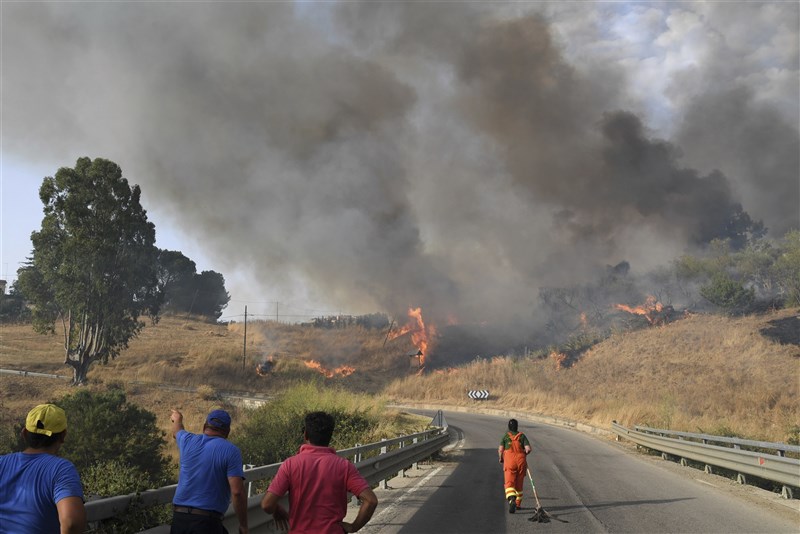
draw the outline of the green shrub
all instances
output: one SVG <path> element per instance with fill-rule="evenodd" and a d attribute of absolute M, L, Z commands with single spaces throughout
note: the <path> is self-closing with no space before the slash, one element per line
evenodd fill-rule
<path fill-rule="evenodd" d="M 349 448 L 357 444 L 378 440 L 371 434 L 371 428 L 376 425 L 382 406 L 373 399 L 342 391 L 324 389 L 312 384 L 304 384 L 291 389 L 268 404 L 250 412 L 246 420 L 231 436 L 231 440 L 241 448 L 244 463 L 259 465 L 277 463 L 296 453 L 303 440 L 303 427 L 305 415 L 313 411 L 325 411 L 334 416 L 336 423 L 331 446 L 337 449 Z"/>
<path fill-rule="evenodd" d="M 716 273 L 712 278 L 709 284 L 702 286 L 700 290 L 701 295 L 711 303 L 724 309 L 730 313 L 741 312 L 746 311 L 753 302 L 755 298 L 755 293 L 753 289 L 747 289 L 728 275 L 724 273 Z"/>
<path fill-rule="evenodd" d="M 780 251 L 780 255 L 777 259 L 772 267 L 772 274 L 785 297 L 788 306 L 793 306 L 800 305 L 800 231 L 795 230 L 786 234 L 784 241 L 784 245 Z"/>
<path fill-rule="evenodd" d="M 150 489 L 152 483 L 149 476 L 137 468 L 116 460 L 106 460 L 92 465 L 81 473 L 81 479 L 84 489 L 84 493 L 87 498 L 101 498 L 138 493 Z M 167 505 L 141 507 L 135 501 L 126 512 L 119 514 L 111 519 L 103 520 L 92 532 L 107 534 L 132 534 L 162 524 L 170 523 L 171 517 L 171 508 Z"/>
<path fill-rule="evenodd" d="M 53 402 L 65 410 L 68 420 L 68 435 L 59 454 L 74 463 L 81 474 L 97 464 L 115 460 L 134 468 L 147 475 L 150 488 L 163 482 L 171 471 L 171 463 L 164 453 L 166 445 L 164 432 L 157 427 L 155 414 L 129 403 L 123 390 L 115 389 L 97 393 L 86 389 L 82 389 Z"/>
<path fill-rule="evenodd" d="M 20 433 L 22 429 L 22 420 L 0 403 L 0 455 L 6 454 L 22 450 L 21 443 Z"/>

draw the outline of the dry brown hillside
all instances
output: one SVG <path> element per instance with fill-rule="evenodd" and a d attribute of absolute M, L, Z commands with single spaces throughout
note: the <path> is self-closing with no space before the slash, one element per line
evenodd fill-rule
<path fill-rule="evenodd" d="M 571 369 L 559 369 L 557 355 L 546 358 L 490 358 L 451 369 L 440 369 L 417 375 L 416 360 L 408 355 L 415 348 L 407 337 L 387 340 L 385 332 L 355 327 L 331 330 L 267 322 L 248 323 L 246 355 L 243 324 L 219 325 L 181 317 L 165 317 L 156 325 L 148 325 L 125 353 L 106 366 L 94 366 L 88 376 L 94 388 L 115 381 L 125 383 L 129 399 L 159 413 L 171 404 L 191 404 L 200 413 L 215 402 L 213 392 L 234 391 L 267 396 L 298 382 L 312 380 L 358 392 L 378 393 L 398 402 L 440 402 L 446 404 L 472 404 L 558 415 L 606 427 L 613 418 L 625 424 L 640 424 L 711 433 L 727 433 L 771 441 L 796 441 L 800 427 L 800 320 L 798 308 L 743 318 L 697 315 L 657 327 L 613 335 L 583 354 Z M 0 368 L 69 375 L 58 336 L 38 336 L 27 326 L 1 326 L 0 331 Z M 65 380 L 24 378 L 0 374 L 0 403 L 6 412 L 24 410 L 33 402 L 54 398 L 70 389 Z M 197 393 L 174 394 L 154 387 L 158 382 L 200 389 Z M 485 388 L 492 394 L 488 401 L 471 401 L 466 392 Z M 264 377 L 256 374 L 256 365 L 271 358 Z"/>
<path fill-rule="evenodd" d="M 696 315 L 661 326 L 614 335 L 591 348 L 570 369 L 559 368 L 559 354 L 537 360 L 517 360 L 497 358 L 475 362 L 465 367 L 431 374 L 425 377 L 409 377 L 393 383 L 385 391 L 390 397 L 403 400 L 463 402 L 467 390 L 488 389 L 493 399 L 481 403 L 485 406 L 561 416 L 605 427 L 613 420 L 626 424 L 644 424 L 656 427 L 717 434 L 733 434 L 761 440 L 797 442 L 800 431 L 800 354 L 798 309 L 742 318 Z"/>

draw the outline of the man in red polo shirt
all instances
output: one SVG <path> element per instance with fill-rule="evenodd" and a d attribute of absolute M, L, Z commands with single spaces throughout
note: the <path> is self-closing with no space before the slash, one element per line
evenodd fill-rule
<path fill-rule="evenodd" d="M 356 532 L 370 520 L 378 503 L 377 497 L 352 462 L 337 455 L 335 449 L 329 447 L 335 424 L 333 417 L 325 412 L 313 412 L 306 415 L 304 423 L 304 443 L 298 453 L 284 461 L 270 484 L 261 504 L 262 510 L 273 515 L 277 525 L 284 530 L 288 519 L 289 534 L 336 534 Z M 342 521 L 347 513 L 348 492 L 358 497 L 361 503 L 357 516 L 352 523 Z M 278 500 L 289 492 L 289 513 L 280 505 Z"/>

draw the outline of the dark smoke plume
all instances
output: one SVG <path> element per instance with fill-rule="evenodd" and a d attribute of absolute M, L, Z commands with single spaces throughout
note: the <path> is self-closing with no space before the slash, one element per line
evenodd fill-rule
<path fill-rule="evenodd" d="M 779 111 L 780 100 L 759 99 L 744 86 L 721 93 L 715 85 L 673 86 L 653 116 L 672 116 L 672 128 L 654 128 L 630 61 L 608 60 L 610 36 L 603 24 L 625 6 L 443 3 L 20 3 L 3 5 L 3 149 L 18 158 L 71 166 L 78 156 L 106 157 L 120 164 L 130 181 L 141 184 L 145 200 L 203 246 L 232 286 L 233 297 L 262 301 L 302 298 L 353 313 L 385 311 L 401 319 L 409 307 L 421 307 L 431 322 L 504 323 L 529 327 L 535 321 L 539 288 L 580 283 L 606 265 L 625 259 L 645 270 L 717 237 L 730 237 L 732 220 L 763 219 L 772 232 L 798 227 L 798 120 Z M 677 30 L 644 5 L 631 8 L 668 47 Z M 720 48 L 705 56 L 709 68 L 730 62 L 733 53 Z M 781 5 L 790 21 L 798 6 Z M 730 82 L 743 84 L 747 78 L 738 71 Z M 599 63 L 582 59 L 585 54 L 604 60 Z M 692 14 L 689 5 L 673 17 Z"/>

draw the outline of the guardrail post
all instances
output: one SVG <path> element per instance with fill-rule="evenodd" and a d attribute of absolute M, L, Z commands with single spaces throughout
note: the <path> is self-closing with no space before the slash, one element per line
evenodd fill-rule
<path fill-rule="evenodd" d="M 353 463 L 359 463 L 362 459 L 362 453 L 358 450 L 353 456 Z M 351 494 L 350 499 L 350 503 L 353 504 L 358 505 L 359 503 L 357 496 Z M 363 445 L 357 442 L 353 447 L 358 448 Z"/>
<path fill-rule="evenodd" d="M 249 499 L 252 495 L 252 482 L 248 482 L 247 487 L 247 496 Z M 243 470 L 246 470 L 254 468 L 256 466 L 253 464 L 244 464 L 243 466 Z"/>
<path fill-rule="evenodd" d="M 383 489 L 387 489 L 389 488 L 387 479 L 382 479 L 381 484 Z M 381 446 L 381 450 L 380 454 L 383 455 L 387 453 L 388 449 L 386 446 L 383 446 L 382 448 Z M 383 441 L 387 441 L 384 439 L 380 440 Z"/>
<path fill-rule="evenodd" d="M 713 474 L 713 469 L 711 465 L 706 464 L 704 468 L 704 472 L 708 474 Z"/>
<path fill-rule="evenodd" d="M 745 475 L 741 473 L 737 473 L 737 483 L 744 485 L 746 485 L 746 479 Z"/>
<path fill-rule="evenodd" d="M 419 468 L 419 463 L 417 462 L 416 461 L 413 465 L 414 469 L 418 470 Z M 418 438 L 413 438 L 413 443 L 416 444 L 418 443 Z M 403 476 L 405 477 L 405 469 L 403 472 Z"/>
<path fill-rule="evenodd" d="M 785 485 L 783 486 L 782 487 L 782 491 L 781 496 L 785 499 L 793 499 L 793 491 L 791 487 Z"/>

